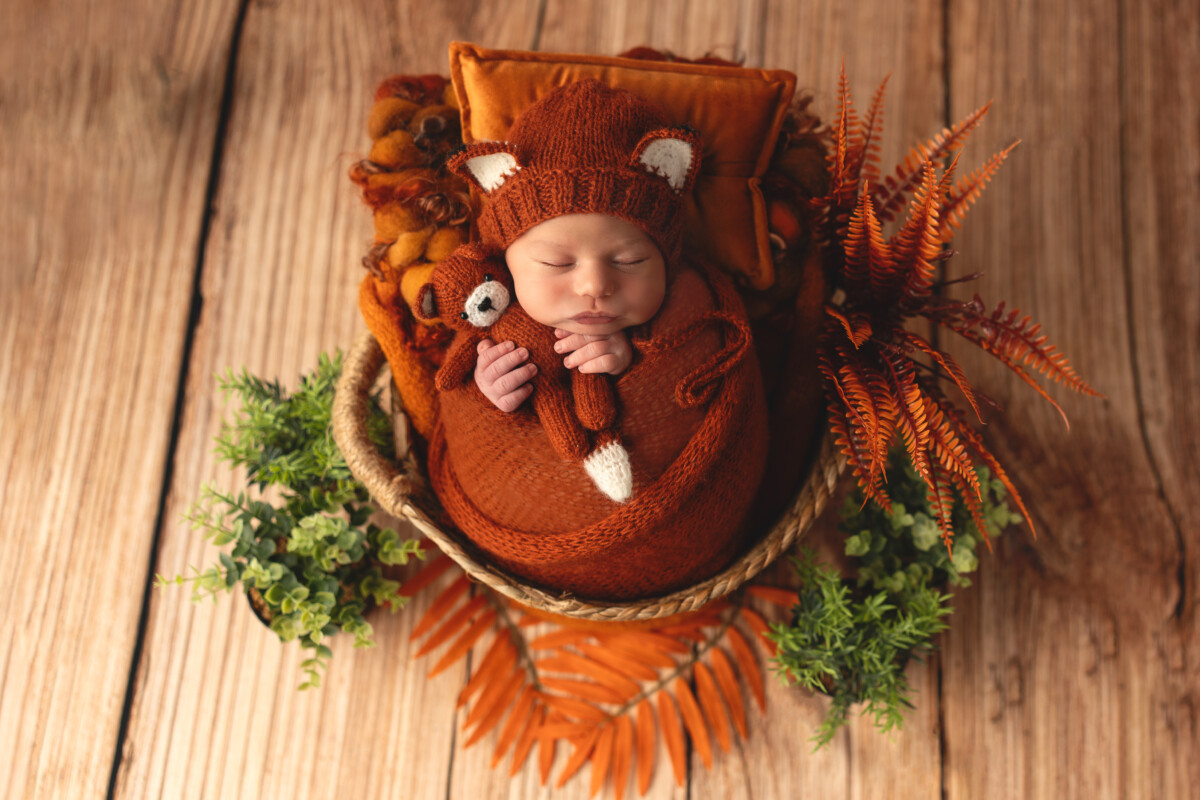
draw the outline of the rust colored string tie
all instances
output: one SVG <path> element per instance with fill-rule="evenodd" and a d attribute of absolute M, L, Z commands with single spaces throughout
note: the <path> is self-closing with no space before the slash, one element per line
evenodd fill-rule
<path fill-rule="evenodd" d="M 645 355 L 658 355 L 679 347 L 696 336 L 710 324 L 726 324 L 733 330 L 726 338 L 725 346 L 680 381 L 675 390 L 675 401 L 682 407 L 687 408 L 700 406 L 708 401 L 725 375 L 743 359 L 749 347 L 751 334 L 749 325 L 740 317 L 725 311 L 712 311 L 704 314 L 682 329 L 653 339 L 635 339 L 634 344 Z"/>

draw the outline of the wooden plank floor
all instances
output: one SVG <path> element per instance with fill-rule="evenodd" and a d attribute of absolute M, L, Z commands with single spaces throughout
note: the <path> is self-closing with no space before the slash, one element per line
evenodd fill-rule
<path fill-rule="evenodd" d="M 482 748 L 457 749 L 453 701 L 465 677 L 461 667 L 428 682 L 410 663 L 411 612 L 375 621 L 378 648 L 358 651 L 339 641 L 323 690 L 298 694 L 299 649 L 281 646 L 238 602 L 193 606 L 184 592 L 151 590 L 153 573 L 176 574 L 212 555 L 178 519 L 204 480 L 232 484 L 209 453 L 223 410 L 211 375 L 229 365 L 289 380 L 360 330 L 355 293 L 372 227 L 345 171 L 368 147 L 364 121 L 376 82 L 392 73 L 446 72 L 446 43 L 459 38 L 497 47 L 612 53 L 639 44 L 793 70 L 828 118 L 842 58 L 861 104 L 890 71 L 884 162 L 993 97 L 997 102 L 962 163 L 976 164 L 1017 137 L 1023 140 L 968 219 L 951 269 L 988 274 L 968 290 L 1031 312 L 1106 401 L 1058 395 L 1073 423 L 1070 431 L 1020 381 L 962 350 L 966 373 L 1008 409 L 985 433 L 1025 495 L 1040 533 L 1005 536 L 970 589 L 960 591 L 941 653 L 910 672 L 918 703 L 903 731 L 888 738 L 859 721 L 818 754 L 807 741 L 826 707 L 820 699 L 772 685 L 767 715 L 751 714 L 751 736 L 708 771 L 695 759 L 684 791 L 660 767 L 651 798 L 1188 798 L 1200 791 L 1200 338 L 1200 8 L 1186 0 L 1077 0 L 1071 3 L 845 2 L 535 0 L 303 2 L 10 0 L 0 23 L 0 437 L 0 618 L 0 797 L 211 797 L 584 798 L 583 780 L 551 794 L 528 771 L 509 782 L 488 770 Z"/>

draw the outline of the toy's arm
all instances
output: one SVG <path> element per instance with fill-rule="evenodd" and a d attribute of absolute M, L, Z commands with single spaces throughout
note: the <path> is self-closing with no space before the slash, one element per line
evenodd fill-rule
<path fill-rule="evenodd" d="M 581 424 L 589 430 L 600 431 L 612 427 L 616 418 L 616 400 L 609 377 L 603 373 L 582 373 L 577 370 L 571 370 L 575 412 Z"/>
<path fill-rule="evenodd" d="M 435 379 L 436 388 L 440 391 L 447 391 L 462 385 L 473 372 L 477 357 L 475 344 L 480 340 L 475 336 L 459 334 L 455 336 Z"/>

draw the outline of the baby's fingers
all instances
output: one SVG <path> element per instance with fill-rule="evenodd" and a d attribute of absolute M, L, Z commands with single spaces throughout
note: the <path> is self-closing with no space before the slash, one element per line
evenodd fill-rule
<path fill-rule="evenodd" d="M 497 408 L 505 412 L 513 412 L 529 397 L 533 390 L 531 385 L 526 384 L 514 391 L 506 394 L 493 401 Z"/>
<path fill-rule="evenodd" d="M 513 342 L 507 341 L 497 345 L 485 339 L 480 345 L 476 368 L 477 374 L 481 372 L 489 379 L 493 380 L 523 363 L 528 357 L 528 351 L 523 348 L 517 348 Z"/>
<path fill-rule="evenodd" d="M 555 351 L 559 353 L 567 353 L 578 350 L 588 344 L 593 342 L 606 340 L 607 337 L 594 335 L 574 333 L 568 333 L 564 331 L 562 336 L 555 342 L 554 347 Z M 560 335 L 556 329 L 556 336 Z"/>

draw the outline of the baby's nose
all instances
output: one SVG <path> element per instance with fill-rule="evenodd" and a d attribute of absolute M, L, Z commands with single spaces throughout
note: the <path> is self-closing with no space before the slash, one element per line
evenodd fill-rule
<path fill-rule="evenodd" d="M 612 293 L 613 287 L 613 282 L 606 265 L 593 263 L 593 264 L 580 264 L 576 272 L 577 279 L 576 286 L 577 291 L 581 296 L 598 297 L 605 297 Z"/>

